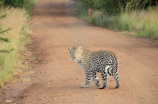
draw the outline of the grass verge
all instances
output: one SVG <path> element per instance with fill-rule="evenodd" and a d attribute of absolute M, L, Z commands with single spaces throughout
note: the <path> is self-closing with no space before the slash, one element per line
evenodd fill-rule
<path fill-rule="evenodd" d="M 157 41 L 158 42 L 158 10 L 158 6 L 157 8 L 146 10 L 140 10 L 126 11 L 116 15 L 103 15 L 104 18 L 101 18 L 100 14 L 96 14 L 94 15 L 89 19 L 87 15 L 81 16 L 82 19 L 94 25 L 101 26 L 109 28 L 113 30 L 126 31 L 133 33 L 131 34 L 136 33 L 133 36 L 149 38 Z"/>
<path fill-rule="evenodd" d="M 32 31 L 30 31 L 28 22 L 29 16 L 24 9 L 12 8 L 11 9 L 7 8 L 2 8 L 4 9 L 1 9 L 0 15 L 7 14 L 7 17 L 1 20 L 0 19 L 1 27 L 4 30 L 8 28 L 11 28 L 11 31 L 8 31 L 8 33 L 2 34 L 6 37 L 9 38 L 10 42 L 8 43 L 0 41 L 0 49 L 5 49 L 9 50 L 14 48 L 15 50 L 9 53 L 0 53 L 0 86 L 3 86 L 4 82 L 10 81 L 9 80 L 12 76 L 14 74 L 22 70 L 22 66 L 23 68 L 22 61 L 24 58 L 24 56 L 23 55 L 26 50 L 25 47 L 26 44 L 30 44 L 31 40 L 28 38 L 28 34 Z"/>
<path fill-rule="evenodd" d="M 31 12 L 30 12 L 33 7 L 35 3 L 37 3 L 38 0 L 26 0 L 24 6 L 22 7 L 26 10 L 29 15 L 31 15 Z"/>
<path fill-rule="evenodd" d="M 137 11 L 125 12 L 121 13 L 118 17 L 113 17 L 115 18 L 117 25 L 116 23 L 117 28 L 121 28 L 119 29 L 127 31 L 131 32 L 135 32 L 136 33 L 135 36 L 143 37 L 148 38 L 155 39 L 153 40 L 158 40 L 158 20 L 157 22 L 158 14 L 158 10 L 154 9 L 156 10 L 152 10 L 144 11 L 145 10 Z"/>

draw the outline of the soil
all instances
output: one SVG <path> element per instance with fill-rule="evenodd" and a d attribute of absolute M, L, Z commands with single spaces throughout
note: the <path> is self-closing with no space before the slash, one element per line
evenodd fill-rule
<path fill-rule="evenodd" d="M 32 48 L 34 52 L 40 61 L 36 61 L 36 65 L 32 70 L 36 71 L 31 81 L 24 83 L 19 82 L 14 84 L 10 84 L 4 87 L 0 96 L 0 102 L 4 103 L 23 104 L 117 104 L 158 104 L 158 47 L 157 45 L 146 39 L 133 37 L 129 36 L 104 28 L 93 26 L 90 25 L 75 16 L 70 8 L 70 4 L 69 0 L 38 0 L 38 2 L 33 10 L 32 24 L 33 32 L 31 36 L 33 40 Z M 120 62 L 119 67 L 119 73 L 121 84 L 120 88 L 114 89 L 115 82 L 113 78 L 109 76 L 107 87 L 104 89 L 99 89 L 96 87 L 94 87 L 94 83 L 92 80 L 88 88 L 81 88 L 79 87 L 85 83 L 85 74 L 79 65 L 79 64 L 71 60 L 68 50 L 68 48 L 73 46 L 81 46 L 88 49 L 92 51 L 102 50 L 106 50 L 115 52 Z M 100 82 L 102 83 L 101 78 L 98 72 Z"/>

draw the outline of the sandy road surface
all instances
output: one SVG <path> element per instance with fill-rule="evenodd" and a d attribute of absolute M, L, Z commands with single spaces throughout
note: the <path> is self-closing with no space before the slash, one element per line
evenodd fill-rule
<path fill-rule="evenodd" d="M 42 62 L 38 63 L 35 69 L 37 72 L 32 82 L 31 86 L 26 89 L 18 98 L 18 103 L 21 104 L 158 104 L 158 47 L 149 41 L 128 36 L 103 28 L 91 26 L 79 19 L 73 16 L 68 8 L 69 0 L 39 0 L 33 11 L 34 13 L 33 20 L 34 22 L 33 27 L 34 29 L 32 37 L 34 41 L 33 45 L 34 49 L 38 57 L 42 58 Z M 81 68 L 77 63 L 70 60 L 70 58 L 67 47 L 70 46 L 81 46 L 89 49 L 93 51 L 96 50 L 108 50 L 112 51 L 116 53 L 120 62 L 119 72 L 120 76 L 121 85 L 119 89 L 113 89 L 115 82 L 113 78 L 111 77 L 108 78 L 108 84 L 106 88 L 102 90 L 94 87 L 94 83 L 91 79 L 91 82 L 89 88 L 83 89 L 79 86 L 85 83 L 85 76 L 84 72 Z M 101 79 L 99 75 L 100 82 Z"/>

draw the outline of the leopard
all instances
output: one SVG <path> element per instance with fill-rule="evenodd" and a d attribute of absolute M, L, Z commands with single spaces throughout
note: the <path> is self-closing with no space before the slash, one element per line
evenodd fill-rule
<path fill-rule="evenodd" d="M 78 46 L 80 47 L 68 47 L 69 52 L 72 60 L 77 62 L 82 68 L 85 72 L 85 77 L 86 79 L 85 84 L 80 86 L 82 88 L 87 88 L 89 86 L 92 76 L 93 82 L 94 80 L 95 87 L 99 87 L 99 89 L 104 89 L 106 87 L 108 80 L 108 76 L 112 76 L 115 80 L 116 84 L 114 87 L 115 88 L 119 88 L 120 86 L 120 82 L 119 78 L 118 69 L 119 62 L 115 53 L 111 51 L 106 51 L 102 50 L 96 51 L 90 51 L 87 49 L 82 48 L 82 46 Z M 97 73 L 101 73 L 101 77 L 103 81 L 103 83 L 104 84 L 100 85 L 99 80 L 97 74 Z"/>

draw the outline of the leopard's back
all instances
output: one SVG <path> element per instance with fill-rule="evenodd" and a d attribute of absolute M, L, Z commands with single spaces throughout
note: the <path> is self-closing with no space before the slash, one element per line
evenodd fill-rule
<path fill-rule="evenodd" d="M 115 72 L 116 73 L 117 72 L 118 62 L 117 58 L 115 54 L 116 53 L 114 53 L 110 51 L 98 51 L 94 52 L 91 52 L 90 56 L 91 60 L 91 67 L 92 67 L 91 69 L 92 71 L 103 72 L 105 69 L 106 71 L 108 74 L 108 75 L 113 76 Z"/>

